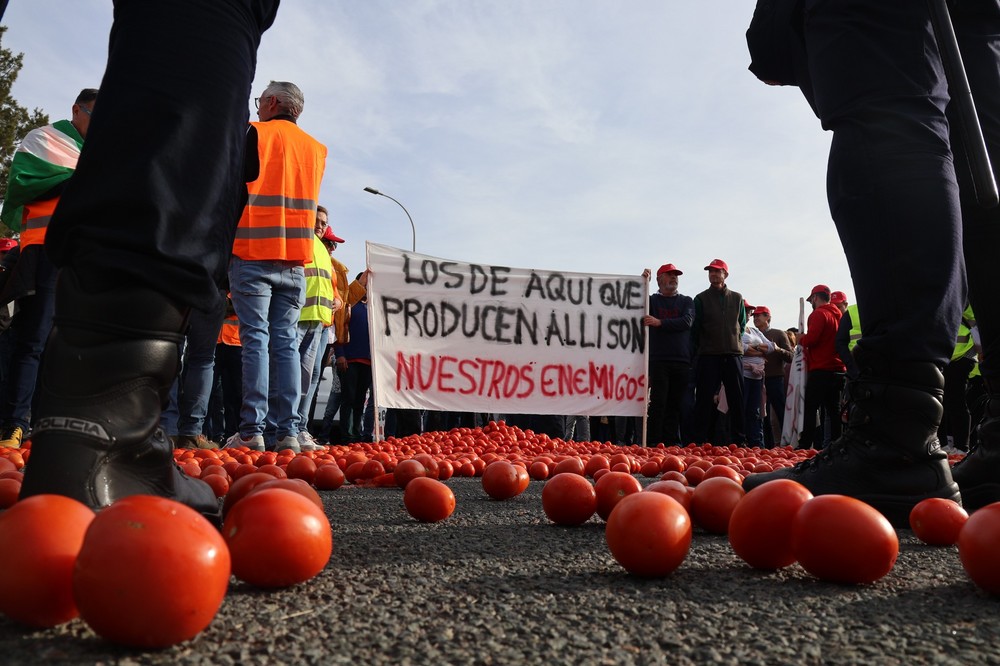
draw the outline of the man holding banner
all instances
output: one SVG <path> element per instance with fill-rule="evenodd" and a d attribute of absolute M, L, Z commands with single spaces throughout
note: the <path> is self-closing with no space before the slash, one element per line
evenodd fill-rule
<path fill-rule="evenodd" d="M 649 407 L 646 445 L 651 446 L 660 443 L 671 445 L 680 443 L 680 423 L 681 405 L 690 379 L 691 339 L 690 333 L 694 318 L 694 306 L 693 299 L 678 292 L 679 276 L 683 274 L 676 266 L 668 262 L 659 268 L 656 276 L 658 291 L 649 297 L 649 314 L 643 317 L 643 323 L 649 329 L 649 365 L 648 369 L 650 386 Z"/>

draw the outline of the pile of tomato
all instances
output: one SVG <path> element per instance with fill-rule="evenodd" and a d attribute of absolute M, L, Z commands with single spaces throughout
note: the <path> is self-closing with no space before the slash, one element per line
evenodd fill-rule
<path fill-rule="evenodd" d="M 696 530 L 727 536 L 734 552 L 751 567 L 770 571 L 796 564 L 820 579 L 852 584 L 872 583 L 890 572 L 900 551 L 896 532 L 880 513 L 856 499 L 831 495 L 815 497 L 793 480 L 776 480 L 745 493 L 741 482 L 747 475 L 790 467 L 816 453 L 785 448 L 767 449 L 704 445 L 643 447 L 616 446 L 608 442 L 568 442 L 493 421 L 483 428 L 461 428 L 369 443 L 325 447 L 318 451 L 176 450 L 174 459 L 184 472 L 209 484 L 222 503 L 224 519 L 221 533 L 189 508 L 161 498 L 129 497 L 98 513 L 64 497 L 40 496 L 17 502 L 24 464 L 30 460 L 30 447 L 0 452 L 0 542 L 20 545 L 4 552 L 19 562 L 0 571 L 0 612 L 32 626 L 52 626 L 80 615 L 97 633 L 116 642 L 143 647 L 165 646 L 193 637 L 211 622 L 227 590 L 230 574 L 259 587 L 284 587 L 309 580 L 327 565 L 334 544 L 318 490 L 334 491 L 346 484 L 375 488 L 402 488 L 404 510 L 421 522 L 446 520 L 456 510 L 456 498 L 446 482 L 453 477 L 480 477 L 484 493 L 499 502 L 521 495 L 533 480 L 544 481 L 540 509 L 553 524 L 575 526 L 597 517 L 605 523 L 605 541 L 612 556 L 627 571 L 638 576 L 666 576 L 683 564 Z M 969 518 L 955 502 L 936 500 L 920 503 L 910 517 L 914 533 L 928 544 L 957 545 L 962 563 L 972 580 L 991 593 L 1000 594 L 1000 573 L 993 564 L 1000 553 L 1000 504 L 984 508 Z M 177 580 L 177 561 L 193 562 L 204 585 L 192 587 Z M 132 543 L 134 555 L 120 544 Z"/>

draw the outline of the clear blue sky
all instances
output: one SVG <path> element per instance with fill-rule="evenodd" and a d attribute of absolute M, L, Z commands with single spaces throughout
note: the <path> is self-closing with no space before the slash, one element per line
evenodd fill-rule
<path fill-rule="evenodd" d="M 511 266 L 585 272 L 634 274 L 670 261 L 682 268 L 681 292 L 693 295 L 708 286 L 704 265 L 717 256 L 730 264 L 729 286 L 755 304 L 768 304 L 779 328 L 796 325 L 798 300 L 819 282 L 855 295 L 844 256 L 827 208 L 824 186 L 829 139 L 796 89 L 765 87 L 749 73 L 744 33 L 754 4 L 741 0 L 669 4 L 658 0 L 412 0 L 285 0 L 260 49 L 254 96 L 272 79 L 297 82 L 307 97 L 300 125 L 330 147 L 322 198 L 336 232 L 348 241 L 336 253 L 353 273 L 363 270 L 365 239 L 409 249 L 412 231 L 403 211 L 390 200 L 361 191 L 370 185 L 398 199 L 414 217 L 418 251 L 440 257 Z M 9 28 L 3 46 L 24 54 L 24 67 L 12 93 L 21 105 L 46 111 L 53 120 L 66 116 L 79 89 L 100 84 L 113 8 L 108 0 L 11 0 L 3 21 Z"/>

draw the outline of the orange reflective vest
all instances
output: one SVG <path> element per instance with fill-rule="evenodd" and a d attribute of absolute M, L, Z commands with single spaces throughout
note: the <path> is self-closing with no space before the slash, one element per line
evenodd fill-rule
<path fill-rule="evenodd" d="M 273 119 L 266 122 L 252 122 L 258 133 L 258 147 L 260 163 L 260 174 L 257 180 L 248 184 L 248 202 L 240 219 L 233 248 L 233 254 L 245 260 L 275 260 L 295 262 L 304 265 L 312 259 L 315 216 L 327 152 L 326 147 L 288 120 Z"/>
<path fill-rule="evenodd" d="M 233 316 L 224 319 L 217 342 L 219 344 L 225 344 L 229 346 L 241 346 L 239 334 L 239 322 L 237 317 Z"/>
<path fill-rule="evenodd" d="M 22 249 L 31 245 L 43 244 L 49 221 L 56 208 L 59 198 L 36 201 L 25 204 L 21 228 L 20 241 Z"/>

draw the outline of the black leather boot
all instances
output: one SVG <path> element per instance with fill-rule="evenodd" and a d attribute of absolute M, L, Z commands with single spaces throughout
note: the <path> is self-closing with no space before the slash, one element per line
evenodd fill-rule
<path fill-rule="evenodd" d="M 855 497 L 875 507 L 897 527 L 908 527 L 910 510 L 922 499 L 937 497 L 960 501 L 958 485 L 953 481 L 946 453 L 939 446 L 936 434 L 943 412 L 943 374 L 933 363 L 888 363 L 856 354 L 862 369 L 861 376 L 851 386 L 847 428 L 841 437 L 815 456 L 793 467 L 766 474 L 752 474 L 744 482 L 744 489 L 749 490 L 775 478 L 788 478 L 803 484 L 815 495 L 838 494 Z"/>
<path fill-rule="evenodd" d="M 1000 501 L 1000 378 L 984 379 L 987 392 L 983 418 L 976 428 L 977 442 L 965 458 L 958 462 L 953 469 L 953 477 L 960 487 L 963 504 L 967 511 L 971 512 L 994 502 Z"/>
<path fill-rule="evenodd" d="M 68 496 L 98 510 L 127 495 L 146 494 L 166 497 L 190 506 L 218 525 L 221 515 L 218 501 L 208 485 L 183 473 L 174 462 L 172 445 L 159 426 L 159 418 L 179 366 L 179 345 L 186 324 L 187 312 L 156 292 L 141 286 L 123 285 L 104 290 L 83 287 L 72 267 L 60 271 L 56 300 L 57 319 L 46 348 L 39 378 L 30 458 L 26 467 L 21 497 L 50 493 Z"/>

